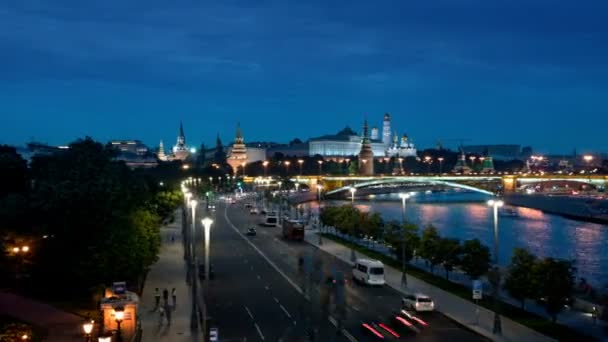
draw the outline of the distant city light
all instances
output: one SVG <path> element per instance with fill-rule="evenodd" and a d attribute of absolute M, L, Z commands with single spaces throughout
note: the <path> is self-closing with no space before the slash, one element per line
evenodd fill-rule
<path fill-rule="evenodd" d="M 196 153 L 196 148 L 190 148 L 190 153 Z"/>

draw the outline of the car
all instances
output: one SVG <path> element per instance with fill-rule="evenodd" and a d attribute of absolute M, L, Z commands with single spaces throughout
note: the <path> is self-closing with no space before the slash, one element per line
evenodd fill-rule
<path fill-rule="evenodd" d="M 245 208 L 252 208 L 253 206 L 253 204 L 251 203 L 246 203 L 245 206 Z"/>
<path fill-rule="evenodd" d="M 255 215 L 259 213 L 257 212 L 259 212 L 257 208 L 253 208 L 252 209 L 251 208 L 249 212 L 251 215 Z"/>
<path fill-rule="evenodd" d="M 246 235 L 251 236 L 256 236 L 257 233 L 255 228 L 254 227 L 250 227 L 250 229 L 249 227 L 246 233 Z"/>
<path fill-rule="evenodd" d="M 377 260 L 363 259 L 357 259 L 354 265 L 353 264 L 352 275 L 353 279 L 367 285 L 385 285 L 384 271 L 383 263 Z"/>
<path fill-rule="evenodd" d="M 406 293 L 402 298 L 402 308 L 409 308 L 415 310 L 416 312 L 423 311 L 433 311 L 435 307 L 434 303 L 430 296 L 420 293 Z"/>

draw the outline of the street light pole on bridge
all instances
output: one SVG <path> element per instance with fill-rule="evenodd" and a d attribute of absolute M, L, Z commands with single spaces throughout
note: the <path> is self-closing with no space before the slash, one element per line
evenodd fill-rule
<path fill-rule="evenodd" d="M 402 201 L 402 247 L 402 275 L 401 282 L 402 286 L 407 287 L 406 267 L 405 240 L 405 235 L 406 213 L 406 201 L 411 195 L 407 193 L 399 193 L 399 197 Z"/>

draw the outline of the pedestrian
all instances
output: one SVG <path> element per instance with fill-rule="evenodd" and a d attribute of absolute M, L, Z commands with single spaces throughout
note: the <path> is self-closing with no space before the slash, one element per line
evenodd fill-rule
<path fill-rule="evenodd" d="M 158 307 L 160 302 L 160 295 L 159 288 L 155 288 L 155 303 L 156 307 Z"/>
<path fill-rule="evenodd" d="M 166 314 L 167 322 L 168 325 L 171 325 L 171 309 L 167 303 L 164 310 Z"/>
<path fill-rule="evenodd" d="M 176 305 L 176 289 L 174 288 L 172 288 L 171 292 L 173 304 L 174 309 Z"/>
<path fill-rule="evenodd" d="M 165 288 L 163 291 L 163 295 L 164 303 L 167 304 L 168 304 L 168 299 L 169 293 L 167 289 Z"/>
<path fill-rule="evenodd" d="M 162 325 L 164 316 L 164 311 L 165 311 L 163 307 L 161 306 L 159 309 L 159 326 Z"/>

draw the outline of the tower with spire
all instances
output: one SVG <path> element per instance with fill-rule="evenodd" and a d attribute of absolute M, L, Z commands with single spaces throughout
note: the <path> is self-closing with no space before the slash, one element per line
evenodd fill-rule
<path fill-rule="evenodd" d="M 189 156 L 189 152 L 188 149 L 186 145 L 186 141 L 182 122 L 180 121 L 179 133 L 177 137 L 177 141 L 175 146 L 173 148 L 173 155 L 172 159 L 175 160 L 185 160 Z"/>
<path fill-rule="evenodd" d="M 167 160 L 167 156 L 165 154 L 164 149 L 164 145 L 162 140 L 160 140 L 159 147 L 157 154 L 157 156 L 158 160 L 162 161 L 166 161 Z"/>
<path fill-rule="evenodd" d="M 244 139 L 242 133 L 239 122 L 237 126 L 236 134 L 234 142 L 227 159 L 227 163 L 231 166 L 235 175 L 236 175 L 240 166 L 243 173 L 248 160 L 247 155 L 247 149 L 244 143 Z"/>
<path fill-rule="evenodd" d="M 460 148 L 461 153 L 459 158 L 456 164 L 452 170 L 453 173 L 468 174 L 472 173 L 472 169 L 466 164 L 466 156 L 464 152 L 464 150 L 461 145 Z"/>
<path fill-rule="evenodd" d="M 358 167 L 359 175 L 366 176 L 373 176 L 374 172 L 374 155 L 372 150 L 369 136 L 367 120 L 364 120 L 363 133 L 361 145 L 361 149 L 359 153 L 358 162 Z M 389 134 L 389 140 L 390 138 L 390 132 Z"/>

